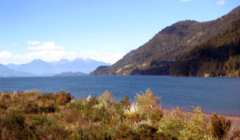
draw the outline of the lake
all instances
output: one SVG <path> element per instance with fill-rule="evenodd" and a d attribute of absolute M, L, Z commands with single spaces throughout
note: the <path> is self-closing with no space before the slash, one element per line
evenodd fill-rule
<path fill-rule="evenodd" d="M 81 77 L 32 77 L 0 78 L 0 92 L 7 91 L 23 91 L 35 89 L 41 89 L 41 93 L 50 92 L 59 92 L 61 88 L 69 92 L 76 98 L 84 97 L 85 99 L 88 95 L 97 96 L 107 90 L 110 90 L 114 96 L 116 96 L 118 101 L 126 95 L 130 97 L 131 101 L 133 101 L 136 93 L 145 92 L 147 88 L 150 88 L 154 94 L 161 96 L 162 108 L 176 108 L 178 105 L 182 110 L 191 111 L 190 106 L 201 106 L 203 112 L 210 113 L 216 112 L 217 113 L 229 115 L 235 115 L 240 116 L 240 78 L 212 77 L 205 78 L 203 77 L 180 77 L 158 76 L 83 76 Z"/>

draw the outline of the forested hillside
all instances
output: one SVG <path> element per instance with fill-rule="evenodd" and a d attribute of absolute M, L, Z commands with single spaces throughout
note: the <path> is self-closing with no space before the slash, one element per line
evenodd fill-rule
<path fill-rule="evenodd" d="M 165 69 L 171 65 L 185 53 L 189 51 L 201 43 L 205 42 L 213 36 L 221 33 L 225 31 L 227 27 L 231 25 L 232 21 L 239 19 L 240 15 L 240 7 L 237 7 L 229 13 L 215 20 L 204 22 L 191 21 L 191 20 L 180 21 L 164 29 L 158 33 L 151 39 L 145 44 L 141 46 L 137 49 L 130 52 L 117 62 L 111 66 L 107 67 L 99 67 L 102 69 L 97 69 L 90 74 L 93 75 L 140 75 L 144 73 L 144 75 L 160 75 L 168 73 L 168 69 L 162 73 L 163 69 Z"/>
<path fill-rule="evenodd" d="M 196 47 L 192 50 L 184 55 L 171 67 L 170 72 L 171 76 L 219 76 L 240 77 L 240 19 L 233 22 L 231 26 L 223 33 L 215 36 L 210 39 L 206 42 Z"/>

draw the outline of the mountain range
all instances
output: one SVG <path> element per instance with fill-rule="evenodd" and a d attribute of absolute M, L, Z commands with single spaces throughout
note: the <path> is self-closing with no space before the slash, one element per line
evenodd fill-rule
<path fill-rule="evenodd" d="M 240 5 L 229 13 L 217 19 L 211 21 L 203 22 L 199 22 L 190 20 L 180 21 L 172 25 L 165 28 L 159 32 L 151 39 L 146 43 L 135 50 L 132 50 L 121 59 L 114 64 L 108 67 L 104 66 L 99 67 L 89 75 L 168 75 L 171 65 L 175 63 L 184 54 L 188 52 L 198 45 L 199 45 L 207 41 L 212 37 L 222 33 L 231 25 L 233 21 L 240 19 Z"/>
<path fill-rule="evenodd" d="M 101 65 L 105 65 L 108 66 L 112 64 L 103 62 L 99 61 L 96 61 L 88 58 L 88 59 L 77 58 L 71 61 L 66 59 L 62 59 L 59 61 L 46 62 L 40 59 L 36 59 L 28 63 L 24 64 L 17 65 L 15 64 L 9 64 L 5 66 L 13 71 L 19 71 L 31 74 L 27 76 L 34 76 L 32 75 L 39 76 L 52 76 L 57 73 L 67 72 L 69 71 L 74 72 L 78 72 L 80 71 L 84 73 L 88 74 L 99 66 Z M 7 74 L 10 75 L 14 75 L 14 73 L 12 74 Z M 18 75 L 21 76 L 21 75 L 22 74 Z M 1 71 L 1 67 L 0 69 Z"/>
<path fill-rule="evenodd" d="M 11 69 L 4 65 L 0 64 L 0 77 L 22 77 L 35 76 L 33 74 L 25 72 L 16 71 Z"/>

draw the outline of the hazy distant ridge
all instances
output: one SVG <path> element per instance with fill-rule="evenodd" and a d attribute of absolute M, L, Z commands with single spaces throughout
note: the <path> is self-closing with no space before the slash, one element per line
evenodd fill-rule
<path fill-rule="evenodd" d="M 35 76 L 33 74 L 25 72 L 16 71 L 11 69 L 4 65 L 0 64 L 0 77 L 24 77 Z"/>
<path fill-rule="evenodd" d="M 99 66 L 102 65 L 110 65 L 110 63 L 107 63 L 90 59 L 88 59 L 76 58 L 76 59 L 71 61 L 66 59 L 62 59 L 59 61 L 46 62 L 40 59 L 36 59 L 28 63 L 24 64 L 17 65 L 15 64 L 10 64 L 6 65 L 7 67 L 16 71 L 19 71 L 31 73 L 37 76 L 52 76 L 55 74 L 69 71 L 74 72 L 80 72 L 88 74 Z"/>
<path fill-rule="evenodd" d="M 52 76 L 57 77 L 63 77 L 76 76 L 87 76 L 89 75 L 81 72 L 74 72 L 76 73 L 70 72 L 63 72 L 60 74 L 56 74 Z"/>

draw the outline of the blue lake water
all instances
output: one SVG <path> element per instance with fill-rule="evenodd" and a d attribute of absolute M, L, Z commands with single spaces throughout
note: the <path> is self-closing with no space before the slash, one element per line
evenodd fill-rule
<path fill-rule="evenodd" d="M 118 102 L 124 95 L 128 95 L 133 102 L 135 95 L 141 91 L 145 92 L 148 87 L 157 95 L 161 96 L 162 108 L 175 108 L 178 106 L 184 110 L 191 111 L 190 106 L 201 106 L 203 111 L 207 113 L 212 113 L 214 112 L 222 114 L 235 115 L 240 116 L 240 78 L 224 78 L 210 77 L 206 78 L 192 77 L 180 77 L 158 76 L 84 76 L 82 77 L 21 77 L 15 78 L 0 78 L 0 92 L 3 92 L 4 90 L 11 91 L 15 91 L 19 90 L 22 91 L 36 89 L 41 89 L 42 93 L 49 92 L 59 92 L 61 88 L 71 93 L 75 98 L 86 97 L 89 95 L 93 96 L 97 96 L 107 90 L 110 90 L 115 97 L 116 95 Z"/>

